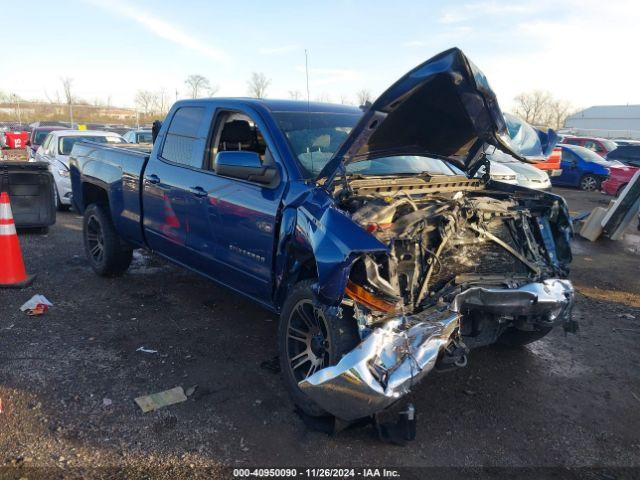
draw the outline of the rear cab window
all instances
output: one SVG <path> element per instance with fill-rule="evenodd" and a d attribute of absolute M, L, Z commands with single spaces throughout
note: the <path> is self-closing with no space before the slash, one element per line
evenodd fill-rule
<path fill-rule="evenodd" d="M 204 148 L 206 140 L 201 133 L 204 121 L 206 120 L 205 107 L 185 106 L 177 109 L 172 118 L 167 131 L 160 156 L 165 160 L 174 163 L 194 168 L 203 168 Z"/>

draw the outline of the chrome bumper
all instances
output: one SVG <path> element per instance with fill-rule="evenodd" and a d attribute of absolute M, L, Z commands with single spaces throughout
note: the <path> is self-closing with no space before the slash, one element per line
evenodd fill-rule
<path fill-rule="evenodd" d="M 463 314 L 468 311 L 479 310 L 500 315 L 517 316 L 539 316 L 544 317 L 547 324 L 556 324 L 565 322 L 570 320 L 574 299 L 574 288 L 569 280 L 549 279 L 542 282 L 527 284 L 515 289 L 475 287 L 470 288 L 457 295 L 450 305 L 451 310 Z"/>
<path fill-rule="evenodd" d="M 395 318 L 375 330 L 357 347 L 345 355 L 337 365 L 322 369 L 299 383 L 300 389 L 325 410 L 343 420 L 351 421 L 380 412 L 408 393 L 424 376 L 432 370 L 445 347 L 457 336 L 461 315 L 470 310 L 486 310 L 499 314 L 524 315 L 543 315 L 551 322 L 569 321 L 573 301 L 573 288 L 567 280 L 547 280 L 540 283 L 534 283 L 511 289 L 473 287 L 457 295 L 445 311 L 426 310 L 413 316 Z"/>

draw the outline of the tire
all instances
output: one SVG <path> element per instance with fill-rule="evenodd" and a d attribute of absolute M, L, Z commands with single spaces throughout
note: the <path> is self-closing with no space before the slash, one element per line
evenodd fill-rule
<path fill-rule="evenodd" d="M 85 252 L 91 266 L 98 275 L 105 276 L 118 276 L 123 274 L 128 268 L 131 262 L 133 250 L 118 236 L 110 216 L 105 207 L 97 204 L 92 204 L 85 210 L 83 224 L 83 233 Z"/>
<path fill-rule="evenodd" d="M 580 179 L 579 188 L 584 191 L 595 191 L 600 189 L 600 185 L 601 181 L 596 175 L 585 175 Z"/>
<path fill-rule="evenodd" d="M 324 306 L 319 304 L 312 289 L 316 280 L 304 280 L 294 286 L 285 300 L 281 313 L 278 331 L 278 344 L 281 372 L 287 389 L 295 405 L 307 415 L 315 417 L 330 415 L 298 388 L 298 382 L 322 368 L 336 364 L 347 353 L 354 349 L 360 342 L 357 326 L 350 314 L 337 315 L 337 309 Z M 309 323 L 306 322 L 300 312 L 306 313 Z"/>
<path fill-rule="evenodd" d="M 503 332 L 497 340 L 497 344 L 506 347 L 520 347 L 534 342 L 546 336 L 552 329 L 551 327 L 545 327 L 535 331 L 525 331 L 516 329 L 512 327 Z"/>

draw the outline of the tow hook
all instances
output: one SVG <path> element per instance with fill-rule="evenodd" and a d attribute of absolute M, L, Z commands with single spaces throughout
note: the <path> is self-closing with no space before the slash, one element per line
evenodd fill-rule
<path fill-rule="evenodd" d="M 441 356 L 436 363 L 436 370 L 441 372 L 450 370 L 456 368 L 461 368 L 466 366 L 468 362 L 468 358 L 469 348 L 460 340 L 452 339 L 450 343 L 445 348 Z"/>
<path fill-rule="evenodd" d="M 391 410 L 381 412 L 374 415 L 374 421 L 380 440 L 398 445 L 404 445 L 408 442 L 416 439 L 416 430 L 417 416 L 416 409 L 413 403 L 407 403 L 403 409 L 397 413 Z"/>

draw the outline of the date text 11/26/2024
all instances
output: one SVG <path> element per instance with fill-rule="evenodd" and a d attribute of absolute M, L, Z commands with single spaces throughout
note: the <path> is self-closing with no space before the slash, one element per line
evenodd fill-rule
<path fill-rule="evenodd" d="M 303 478 L 400 478 L 400 473 L 398 470 L 385 468 L 307 468 L 303 469 L 289 468 L 249 468 L 245 469 L 234 469 L 233 474 L 234 478 L 294 478 L 298 477 Z"/>

